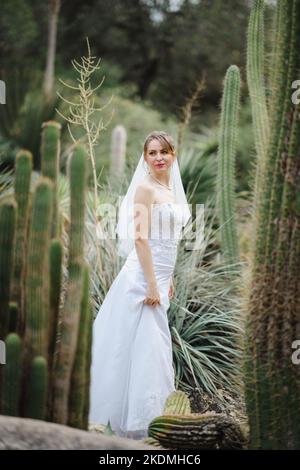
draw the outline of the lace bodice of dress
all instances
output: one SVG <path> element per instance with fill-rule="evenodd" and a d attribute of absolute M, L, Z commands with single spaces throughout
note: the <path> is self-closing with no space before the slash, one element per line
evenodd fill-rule
<path fill-rule="evenodd" d="M 176 246 L 181 237 L 182 229 L 182 218 L 180 209 L 180 205 L 172 202 L 164 202 L 162 203 L 153 204 L 152 208 L 151 227 L 148 234 L 150 243 L 159 243 L 165 246 L 171 245 L 172 246 Z"/>

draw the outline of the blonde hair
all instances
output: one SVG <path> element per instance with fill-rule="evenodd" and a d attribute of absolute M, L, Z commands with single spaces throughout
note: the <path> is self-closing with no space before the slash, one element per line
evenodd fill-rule
<path fill-rule="evenodd" d="M 144 144 L 144 155 L 148 154 L 147 153 L 148 147 L 150 142 L 155 139 L 159 141 L 164 149 L 165 149 L 169 152 L 175 155 L 175 146 L 173 138 L 165 132 L 163 131 L 152 131 L 146 138 Z"/>

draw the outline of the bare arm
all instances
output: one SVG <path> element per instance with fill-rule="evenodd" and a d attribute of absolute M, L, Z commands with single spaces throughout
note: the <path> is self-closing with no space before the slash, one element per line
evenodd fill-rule
<path fill-rule="evenodd" d="M 159 293 L 153 266 L 152 255 L 148 240 L 148 235 L 151 224 L 151 210 L 154 199 L 153 189 L 142 185 L 137 188 L 134 200 L 135 235 L 135 248 L 146 279 L 148 288 L 145 303 L 155 306 L 155 305 L 160 303 Z"/>
<path fill-rule="evenodd" d="M 174 297 L 175 288 L 174 283 L 174 279 L 173 274 L 170 278 L 169 294 L 168 292 L 168 294 L 170 299 Z"/>

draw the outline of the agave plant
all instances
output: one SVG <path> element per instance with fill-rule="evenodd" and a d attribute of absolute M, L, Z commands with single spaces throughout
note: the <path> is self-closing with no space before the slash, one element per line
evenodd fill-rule
<path fill-rule="evenodd" d="M 221 263 L 218 252 L 214 247 L 214 239 L 217 233 L 212 229 L 214 218 L 208 224 L 206 215 L 204 234 L 200 233 L 202 229 L 195 231 L 195 240 L 194 249 L 187 250 L 183 243 L 179 245 L 175 275 L 175 296 L 170 303 L 170 309 L 168 314 L 173 343 L 174 364 L 176 372 L 176 385 L 185 391 L 189 391 L 194 387 L 203 389 L 210 394 L 218 395 L 218 388 L 226 388 L 234 393 L 239 385 L 241 350 L 239 345 L 242 331 L 240 326 L 238 292 L 238 276 L 230 277 L 227 272 L 238 274 L 238 263 L 230 266 Z M 196 220 L 204 215 L 196 215 Z"/>

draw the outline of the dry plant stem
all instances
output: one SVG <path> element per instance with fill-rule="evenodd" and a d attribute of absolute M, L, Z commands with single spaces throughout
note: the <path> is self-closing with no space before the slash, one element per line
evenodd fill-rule
<path fill-rule="evenodd" d="M 69 105 L 70 116 L 66 117 L 56 108 L 57 112 L 67 121 L 69 133 L 74 144 L 78 144 L 78 139 L 76 140 L 71 130 L 70 124 L 80 126 L 84 129 L 88 147 L 88 154 L 91 160 L 93 179 L 93 190 L 94 194 L 92 210 L 95 222 L 95 225 L 99 223 L 97 215 L 98 199 L 98 185 L 95 158 L 95 152 L 94 148 L 97 143 L 100 132 L 110 123 L 114 113 L 114 109 L 108 122 L 104 125 L 101 119 L 96 125 L 89 117 L 96 111 L 100 112 L 110 103 L 111 99 L 103 106 L 99 108 L 95 108 L 93 94 L 102 85 L 105 76 L 96 87 L 92 88 L 90 82 L 92 74 L 100 68 L 100 59 L 95 63 L 96 56 L 92 56 L 88 39 L 86 38 L 87 41 L 88 55 L 81 57 L 81 64 L 75 60 L 72 60 L 72 65 L 79 74 L 78 82 L 78 86 L 73 86 L 60 79 L 61 83 L 70 89 L 79 91 L 80 99 L 80 103 L 75 103 L 63 97 L 57 92 L 58 96 Z M 100 273 L 102 269 L 102 263 L 99 244 L 96 244 L 97 258 Z"/>
<path fill-rule="evenodd" d="M 180 149 L 182 145 L 185 128 L 189 125 L 192 115 L 193 108 L 199 99 L 200 97 L 200 93 L 205 89 L 205 83 L 204 78 L 196 82 L 195 90 L 191 96 L 187 100 L 185 104 L 182 108 L 182 120 L 179 124 L 177 144 L 178 152 L 180 156 Z"/>

